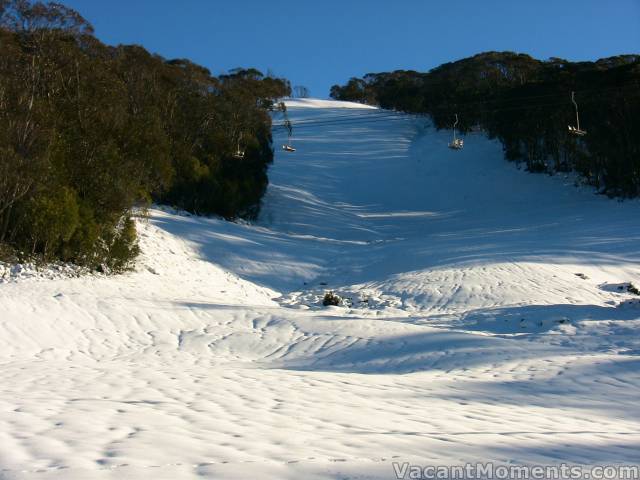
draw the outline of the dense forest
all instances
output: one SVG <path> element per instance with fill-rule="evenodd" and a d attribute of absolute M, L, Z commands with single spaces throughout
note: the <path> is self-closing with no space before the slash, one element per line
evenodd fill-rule
<path fill-rule="evenodd" d="M 426 73 L 407 71 L 368 74 L 361 78 L 351 78 L 345 86 L 333 85 L 330 94 L 332 98 L 376 105 L 389 109 L 429 115 L 437 128 L 451 128 L 456 113 L 460 120 L 458 127 L 462 132 L 480 131 L 501 141 L 507 160 L 525 162 L 529 170 L 535 172 L 577 171 L 602 192 L 613 196 L 630 197 L 640 195 L 640 55 L 626 55 L 602 59 L 595 62 L 570 62 L 556 57 L 543 62 L 527 55 L 508 52 L 488 52 L 438 67 Z M 567 127 L 576 125 L 576 114 L 570 97 L 573 90 L 579 107 L 580 125 L 588 134 L 579 137 L 570 133 Z"/>
<path fill-rule="evenodd" d="M 92 26 L 77 12 L 57 3 L 46 3 L 23 0 L 0 0 L 0 255 L 36 255 L 46 260 L 59 259 L 94 268 L 117 270 L 125 268 L 138 251 L 132 215 L 153 201 L 172 205 L 202 214 L 217 214 L 227 218 L 255 216 L 267 184 L 267 166 L 273 159 L 270 110 L 285 108 L 274 100 L 292 93 L 288 80 L 266 76 L 254 69 L 237 69 L 217 78 L 204 68 L 184 59 L 166 60 L 138 46 L 105 46 L 93 36 Z"/>

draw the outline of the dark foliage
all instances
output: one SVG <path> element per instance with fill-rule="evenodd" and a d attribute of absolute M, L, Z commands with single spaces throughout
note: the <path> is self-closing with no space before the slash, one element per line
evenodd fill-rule
<path fill-rule="evenodd" d="M 93 29 L 78 13 L 59 4 L 12 0 L 0 0 L 0 246 L 50 259 L 56 258 L 94 267 L 122 270 L 137 253 L 135 229 L 131 218 L 133 210 L 155 200 L 204 214 L 218 214 L 228 218 L 255 215 L 267 184 L 266 170 L 273 157 L 269 110 L 285 107 L 273 99 L 291 94 L 288 81 L 265 76 L 255 69 L 237 69 L 221 77 L 213 77 L 207 69 L 185 60 L 167 61 L 137 46 L 108 47 L 92 36 Z"/>
<path fill-rule="evenodd" d="M 331 291 L 330 292 L 326 292 L 323 298 L 323 303 L 322 301 L 323 306 L 339 306 L 342 298 L 335 294 Z"/>
<path fill-rule="evenodd" d="M 497 138 L 502 142 L 507 160 L 524 162 L 531 172 L 578 171 L 591 184 L 614 196 L 638 196 L 640 192 L 640 55 L 624 55 L 588 62 L 573 63 L 555 57 L 542 62 L 527 55 L 508 52 L 488 52 L 455 62 L 442 65 L 427 73 L 400 71 L 366 75 L 362 78 L 352 78 L 343 86 L 331 87 L 332 98 L 379 105 L 384 108 L 430 115 L 438 128 L 450 128 L 454 113 L 460 114 L 460 131 L 482 130 L 491 138 Z M 581 125 L 589 133 L 581 138 L 570 135 L 567 126 L 576 124 L 575 112 L 570 97 L 570 91 L 575 91 L 580 110 Z"/>

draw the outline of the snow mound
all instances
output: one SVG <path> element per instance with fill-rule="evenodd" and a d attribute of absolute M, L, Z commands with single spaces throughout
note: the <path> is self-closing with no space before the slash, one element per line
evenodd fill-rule
<path fill-rule="evenodd" d="M 32 262 L 8 264 L 4 262 L 0 262 L 0 283 L 16 282 L 40 280 L 49 280 L 71 278 L 94 274 L 87 269 L 70 263 L 58 262 L 45 265 L 39 265 Z"/>

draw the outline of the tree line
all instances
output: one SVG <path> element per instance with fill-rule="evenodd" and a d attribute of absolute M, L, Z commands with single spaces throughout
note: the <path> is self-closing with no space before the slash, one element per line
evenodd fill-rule
<path fill-rule="evenodd" d="M 42 256 L 45 260 L 58 259 L 94 268 L 124 269 L 138 253 L 133 213 L 153 201 L 168 204 L 200 214 L 217 214 L 227 218 L 256 216 L 267 185 L 267 168 L 273 157 L 270 111 L 285 108 L 275 100 L 292 93 L 288 80 L 264 75 L 256 69 L 237 69 L 216 78 L 205 68 L 184 59 L 167 60 L 136 45 L 105 46 L 93 34 L 93 27 L 77 12 L 58 3 L 23 0 L 0 0 L 0 253 Z"/>
<path fill-rule="evenodd" d="M 437 128 L 451 128 L 456 112 L 460 119 L 459 128 L 463 133 L 480 129 L 490 138 L 501 140 L 506 160 L 525 162 L 529 171 L 537 172 L 577 171 L 591 184 L 610 196 L 637 197 L 640 193 L 640 55 L 622 55 L 591 62 L 571 62 L 558 58 L 541 61 L 524 54 L 509 52 L 488 52 L 440 66 L 428 72 L 400 71 L 368 74 L 361 78 L 352 78 L 344 85 L 334 85 L 330 92 L 331 98 L 360 102 L 400 111 L 430 115 Z M 588 133 L 579 138 L 569 132 L 567 127 L 576 123 L 574 107 L 570 97 L 572 90 L 579 105 L 580 124 Z"/>

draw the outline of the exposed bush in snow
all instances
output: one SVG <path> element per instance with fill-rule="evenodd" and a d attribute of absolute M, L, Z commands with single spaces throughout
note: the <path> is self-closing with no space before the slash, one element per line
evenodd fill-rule
<path fill-rule="evenodd" d="M 341 301 L 341 298 L 337 295 L 330 291 L 330 292 L 325 293 L 322 304 L 325 306 L 336 306 L 340 305 Z"/>

